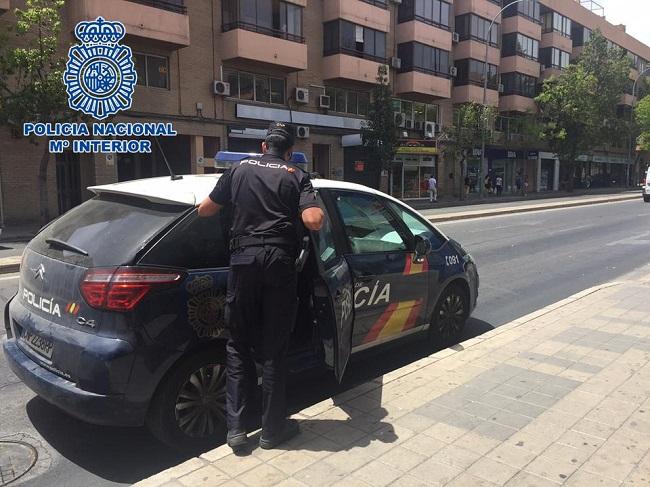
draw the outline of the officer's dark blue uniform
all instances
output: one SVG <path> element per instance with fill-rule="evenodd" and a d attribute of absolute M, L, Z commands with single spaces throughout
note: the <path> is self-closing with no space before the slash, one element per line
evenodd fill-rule
<path fill-rule="evenodd" d="M 246 415 L 251 387 L 256 381 L 254 360 L 261 362 L 263 369 L 263 392 L 262 439 L 272 439 L 282 435 L 286 425 L 286 399 L 287 351 L 297 308 L 297 275 L 295 264 L 302 225 L 300 217 L 302 211 L 318 205 L 313 187 L 307 174 L 278 156 L 267 153 L 263 156 L 244 160 L 236 164 L 221 177 L 210 196 L 211 201 L 223 206 L 231 205 L 233 218 L 231 234 L 231 268 L 229 276 L 226 311 L 232 336 L 227 345 L 227 423 L 231 447 L 240 446 L 238 439 L 245 441 Z M 292 138 L 283 124 L 274 124 L 268 133 L 280 132 Z"/>

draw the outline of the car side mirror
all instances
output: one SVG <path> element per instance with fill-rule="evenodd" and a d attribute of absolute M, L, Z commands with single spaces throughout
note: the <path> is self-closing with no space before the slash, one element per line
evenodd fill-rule
<path fill-rule="evenodd" d="M 427 256 L 431 253 L 432 249 L 432 245 L 429 239 L 418 235 L 415 238 L 415 256 L 417 260 L 420 260 Z"/>

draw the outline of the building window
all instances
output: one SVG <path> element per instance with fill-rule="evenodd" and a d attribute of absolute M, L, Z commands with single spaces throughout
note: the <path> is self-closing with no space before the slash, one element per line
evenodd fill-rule
<path fill-rule="evenodd" d="M 399 7 L 398 16 L 398 22 L 401 23 L 416 20 L 432 25 L 448 29 L 450 28 L 450 19 L 451 5 L 445 1 L 439 0 L 404 0 Z"/>
<path fill-rule="evenodd" d="M 489 30 L 491 21 L 473 14 L 464 14 L 466 15 L 457 16 L 455 20 L 455 30 L 459 35 L 461 41 L 468 40 L 475 40 L 484 43 L 488 42 L 488 37 L 491 46 L 498 47 L 499 39 L 499 24 L 495 23 L 490 33 Z"/>
<path fill-rule="evenodd" d="M 515 32 L 513 33 L 505 34 L 503 38 L 502 57 L 505 57 L 517 55 L 536 61 L 539 59 L 539 41 L 536 40 L 519 33 Z"/>
<path fill-rule="evenodd" d="M 573 47 L 579 47 L 584 45 L 589 42 L 591 38 L 592 32 L 591 30 L 575 22 L 572 22 L 571 36 L 573 43 Z"/>
<path fill-rule="evenodd" d="M 421 103 L 405 100 L 393 99 L 393 109 L 395 113 L 403 113 L 405 120 L 405 128 L 409 130 L 424 130 L 426 121 L 427 122 L 439 123 L 439 105 Z"/>
<path fill-rule="evenodd" d="M 137 84 L 144 86 L 158 88 L 169 89 L 169 62 L 167 57 L 140 53 L 135 53 L 134 58 L 137 75 L 138 75 Z"/>
<path fill-rule="evenodd" d="M 222 13 L 223 17 L 222 30 L 226 32 L 235 29 L 244 29 L 297 42 L 304 42 L 303 33 L 303 7 L 290 3 L 278 0 L 224 0 L 222 6 Z"/>
<path fill-rule="evenodd" d="M 448 78 L 450 69 L 450 57 L 449 52 L 423 44 L 416 42 L 411 42 L 398 45 L 398 56 L 402 61 L 402 65 L 401 72 L 417 71 Z"/>
<path fill-rule="evenodd" d="M 454 86 L 461 86 L 470 84 L 479 86 L 483 85 L 484 62 L 473 59 L 463 59 L 455 62 L 455 65 L 457 69 L 457 75 L 454 80 Z M 494 90 L 498 89 L 498 69 L 496 65 L 488 64 L 488 87 Z"/>
<path fill-rule="evenodd" d="M 567 38 L 572 38 L 572 21 L 568 18 L 552 11 L 547 11 L 542 15 L 543 29 L 543 33 L 556 32 Z"/>
<path fill-rule="evenodd" d="M 541 23 L 540 3 L 536 0 L 526 0 L 526 1 L 511 5 L 503 12 L 503 17 L 522 16 L 537 23 Z M 512 0 L 503 0 L 503 6 L 507 6 Z"/>
<path fill-rule="evenodd" d="M 325 94 L 330 97 L 330 110 L 337 112 L 346 113 L 353 115 L 367 116 L 370 102 L 370 94 L 367 92 L 361 92 L 332 87 L 326 87 Z"/>
<path fill-rule="evenodd" d="M 378 62 L 385 63 L 386 59 L 386 33 L 358 25 L 342 20 L 336 20 L 324 24 L 324 56 L 342 53 L 364 58 Z"/>
<path fill-rule="evenodd" d="M 537 78 L 520 73 L 513 72 L 511 73 L 506 73 L 501 75 L 501 79 L 504 89 L 503 94 L 504 96 L 513 95 L 518 95 L 530 98 L 534 98 L 536 96 L 537 88 Z"/>
<path fill-rule="evenodd" d="M 224 75 L 231 88 L 231 97 L 243 100 L 274 104 L 285 105 L 286 94 L 285 80 L 280 78 L 276 78 L 265 75 L 234 71 L 227 71 Z"/>
<path fill-rule="evenodd" d="M 570 54 L 557 48 L 550 47 L 548 48 L 544 48 L 540 50 L 540 62 L 546 67 L 542 69 L 552 68 L 557 69 L 565 69 L 569 66 L 570 60 Z"/>
<path fill-rule="evenodd" d="M 184 0 L 129 0 L 129 1 L 161 9 L 183 14 L 187 14 L 187 9 L 184 4 Z"/>
<path fill-rule="evenodd" d="M 387 0 L 360 0 L 362 1 L 369 4 L 386 9 L 388 6 Z"/>

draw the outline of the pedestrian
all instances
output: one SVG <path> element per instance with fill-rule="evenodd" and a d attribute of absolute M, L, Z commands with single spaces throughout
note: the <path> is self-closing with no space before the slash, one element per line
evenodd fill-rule
<path fill-rule="evenodd" d="M 497 176 L 495 180 L 495 184 L 496 192 L 498 197 L 502 196 L 503 188 L 503 179 L 501 176 Z"/>
<path fill-rule="evenodd" d="M 465 193 L 467 195 L 469 195 L 471 186 L 471 181 L 469 176 L 466 176 L 464 181 Z"/>
<path fill-rule="evenodd" d="M 428 184 L 428 188 L 429 198 L 430 202 L 437 202 L 438 193 L 437 186 L 437 181 L 433 174 L 429 177 Z"/>
<path fill-rule="evenodd" d="M 491 175 L 489 174 L 485 176 L 484 183 L 484 184 L 487 194 L 491 194 L 492 189 L 491 184 Z"/>
<path fill-rule="evenodd" d="M 523 183 L 521 173 L 518 173 L 516 179 L 515 183 L 516 185 L 517 194 L 521 194 L 523 195 L 522 189 L 523 187 Z"/>
<path fill-rule="evenodd" d="M 209 196 L 199 206 L 199 216 L 212 216 L 226 206 L 232 209 L 231 256 L 226 299 L 226 318 L 231 337 L 226 344 L 227 360 L 227 443 L 236 452 L 247 445 L 247 424 L 251 389 L 257 385 L 255 361 L 262 364 L 262 431 L 259 442 L 260 448 L 271 449 L 299 433 L 298 422 L 287 418 L 286 401 L 287 351 L 297 309 L 297 274 L 295 266 L 302 225 L 308 230 L 319 231 L 325 216 L 319 206 L 308 174 L 288 162 L 291 158 L 294 141 L 293 129 L 285 123 L 272 123 L 262 146 L 263 155 L 243 160 L 224 173 Z"/>
<path fill-rule="evenodd" d="M 523 195 L 524 197 L 527 196 L 529 185 L 529 179 L 528 175 L 525 175 L 524 179 L 523 190 Z"/>

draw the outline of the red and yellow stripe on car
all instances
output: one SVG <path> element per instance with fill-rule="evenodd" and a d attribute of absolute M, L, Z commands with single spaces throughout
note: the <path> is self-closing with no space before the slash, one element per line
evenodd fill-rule
<path fill-rule="evenodd" d="M 79 304 L 75 303 L 68 303 L 67 307 L 66 308 L 66 312 L 75 315 L 78 313 L 79 309 Z"/>
<path fill-rule="evenodd" d="M 404 301 L 389 304 L 386 309 L 372 327 L 370 331 L 363 341 L 364 344 L 372 342 L 376 340 L 382 340 L 393 336 L 414 327 L 423 303 L 423 299 L 418 300 Z"/>
<path fill-rule="evenodd" d="M 403 275 L 413 275 L 429 271 L 427 258 L 423 258 L 421 262 L 416 262 L 413 258 L 413 254 L 407 254 L 406 259 L 406 263 Z"/>

